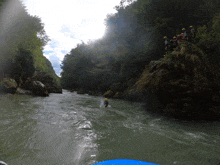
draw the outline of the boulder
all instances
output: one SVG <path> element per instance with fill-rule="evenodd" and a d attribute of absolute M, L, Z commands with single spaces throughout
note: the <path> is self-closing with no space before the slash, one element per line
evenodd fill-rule
<path fill-rule="evenodd" d="M 121 92 L 116 92 L 116 94 L 112 97 L 115 98 L 123 98 L 124 96 L 125 95 Z"/>
<path fill-rule="evenodd" d="M 151 61 L 149 64 L 149 71 L 152 72 L 156 70 L 157 65 L 161 63 L 160 61 Z"/>
<path fill-rule="evenodd" d="M 48 92 L 51 93 L 62 93 L 62 87 L 57 85 L 56 83 L 52 83 L 50 84 L 46 83 L 45 85 Z"/>
<path fill-rule="evenodd" d="M 136 89 L 143 92 L 149 90 L 158 96 L 158 99 L 164 107 L 162 111 L 168 114 L 179 118 L 190 119 L 208 119 L 212 120 L 220 119 L 220 82 L 220 77 L 218 73 L 214 68 L 204 57 L 203 53 L 200 49 L 187 47 L 182 49 L 178 51 L 175 51 L 165 56 L 164 60 L 154 61 L 150 63 L 148 68 L 146 68 L 142 75 L 136 84 Z M 191 54 L 188 52 L 194 52 Z"/>
<path fill-rule="evenodd" d="M 18 86 L 16 93 L 17 94 L 25 95 L 29 95 L 32 94 L 32 91 L 23 89 L 19 87 Z"/>
<path fill-rule="evenodd" d="M 89 91 L 88 94 L 94 96 L 101 96 L 103 94 L 101 92 L 93 91 Z"/>
<path fill-rule="evenodd" d="M 167 61 L 163 62 L 157 65 L 155 69 L 159 70 L 160 69 L 166 69 L 173 70 L 174 68 L 174 64 L 176 64 L 172 61 Z"/>
<path fill-rule="evenodd" d="M 4 78 L 2 82 L 1 80 L 0 88 L 1 92 L 10 93 L 14 94 L 15 93 L 17 88 L 17 84 L 15 80 L 11 78 Z"/>
<path fill-rule="evenodd" d="M 126 83 L 122 83 L 118 82 L 120 83 L 116 83 L 112 85 L 111 84 L 110 90 L 114 93 L 118 92 L 122 92 L 127 88 L 127 84 Z"/>
<path fill-rule="evenodd" d="M 77 94 L 85 94 L 85 92 L 81 90 L 77 91 Z"/>
<path fill-rule="evenodd" d="M 115 93 L 110 90 L 108 90 L 105 94 L 104 92 L 104 96 L 110 98 L 112 98 L 113 97 Z"/>
<path fill-rule="evenodd" d="M 49 93 L 62 93 L 62 87 L 57 84 L 52 77 L 53 76 L 48 75 L 44 72 L 39 72 L 39 73 L 35 75 L 31 78 L 33 82 L 34 81 L 39 81 L 43 83 L 45 85 L 48 92 Z"/>
<path fill-rule="evenodd" d="M 32 92 L 37 95 L 42 96 L 49 96 L 48 92 L 45 85 L 41 82 L 39 81 L 33 81 L 32 84 Z"/>
<path fill-rule="evenodd" d="M 24 86 L 25 89 L 30 91 L 34 94 L 40 96 L 49 96 L 48 92 L 45 85 L 41 82 L 39 81 L 33 81 L 29 78 L 28 78 Z"/>
<path fill-rule="evenodd" d="M 93 91 L 89 91 L 88 94 L 89 95 L 95 96 L 96 93 Z"/>

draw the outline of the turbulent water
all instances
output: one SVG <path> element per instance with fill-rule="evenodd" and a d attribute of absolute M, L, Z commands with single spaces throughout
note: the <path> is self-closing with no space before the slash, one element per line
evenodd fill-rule
<path fill-rule="evenodd" d="M 220 122 L 190 122 L 171 119 L 152 114 L 146 111 L 149 107 L 141 103 L 135 103 L 119 100 L 109 100 L 109 107 L 103 108 L 103 98 L 85 95 L 79 95 L 65 91 L 63 94 L 52 94 L 48 97 L 37 97 L 8 95 L 0 97 L 0 160 L 5 162 L 10 165 L 89 165 L 101 161 L 113 159 L 134 159 L 166 165 L 217 165 L 220 161 Z"/>

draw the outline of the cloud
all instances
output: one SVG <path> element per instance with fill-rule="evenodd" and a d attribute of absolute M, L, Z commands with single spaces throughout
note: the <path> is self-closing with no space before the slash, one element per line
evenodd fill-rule
<path fill-rule="evenodd" d="M 59 46 L 59 42 L 54 40 L 52 40 L 49 44 L 49 46 L 53 49 Z"/>
<path fill-rule="evenodd" d="M 54 53 L 53 52 L 53 51 L 42 51 L 46 54 Z"/>
<path fill-rule="evenodd" d="M 60 32 L 65 33 L 69 33 L 70 31 L 70 30 L 67 26 L 63 25 L 61 30 L 60 31 Z"/>
<path fill-rule="evenodd" d="M 49 57 L 49 59 L 53 64 L 53 66 L 60 66 L 60 59 L 55 55 L 53 55 Z"/>
<path fill-rule="evenodd" d="M 61 60 L 54 54 L 50 56 L 49 55 L 49 60 L 50 60 L 55 71 L 58 76 L 60 76 L 61 68 L 60 69 Z"/>
<path fill-rule="evenodd" d="M 108 1 L 102 0 L 62 0 L 62 2 L 57 0 L 23 0 L 23 4 L 25 5 L 27 10 L 31 15 L 35 15 L 39 16 L 44 24 L 44 28 L 47 34 L 51 40 L 44 48 L 44 54 L 51 62 L 57 74 L 61 73 L 60 72 L 60 66 L 58 66 L 63 59 L 66 54 L 76 47 L 78 43 L 81 43 L 81 41 L 88 42 L 88 41 L 100 38 L 104 35 L 105 31 L 104 19 L 105 19 L 107 14 L 117 12 L 113 8 L 120 3 L 121 0 L 112 0 Z"/>
<path fill-rule="evenodd" d="M 61 50 L 61 53 L 66 54 L 69 52 L 66 50 Z"/>

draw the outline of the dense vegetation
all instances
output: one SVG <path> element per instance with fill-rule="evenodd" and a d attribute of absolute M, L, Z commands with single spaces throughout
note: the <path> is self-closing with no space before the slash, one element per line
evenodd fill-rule
<path fill-rule="evenodd" d="M 97 91 L 104 92 L 111 88 L 117 86 L 118 90 L 122 91 L 134 85 L 147 65 L 152 60 L 156 60 L 164 56 L 164 43 L 163 36 L 167 36 L 171 38 L 177 34 L 182 33 L 182 28 L 186 27 L 188 31 L 190 25 L 193 25 L 198 31 L 197 41 L 199 46 L 207 49 L 206 51 L 210 56 L 210 51 L 215 51 L 216 55 L 212 53 L 212 56 L 218 56 L 218 51 L 219 37 L 215 37 L 217 32 L 219 31 L 219 15 L 220 1 L 216 0 L 197 0 L 193 1 L 189 0 L 138 0 L 133 2 L 130 0 L 126 1 L 131 5 L 124 6 L 126 0 L 121 0 L 120 5 L 116 6 L 117 14 L 108 15 L 105 21 L 106 25 L 106 33 L 103 38 L 95 41 L 92 41 L 87 44 L 83 43 L 78 45 L 70 53 L 66 55 L 62 63 L 62 69 L 63 69 L 61 81 L 62 87 L 87 91 Z M 211 23 L 214 17 L 214 23 L 212 26 Z"/>
<path fill-rule="evenodd" d="M 18 84 L 23 83 L 28 78 L 39 72 L 45 72 L 50 75 L 58 81 L 59 79 L 56 75 L 52 67 L 50 62 L 43 55 L 43 47 L 48 43 L 49 39 L 44 30 L 44 25 L 41 21 L 39 17 L 29 15 L 26 10 L 24 5 L 22 4 L 20 0 L 0 0 L 0 54 L 0 68 L 3 72 L 16 80 Z"/>

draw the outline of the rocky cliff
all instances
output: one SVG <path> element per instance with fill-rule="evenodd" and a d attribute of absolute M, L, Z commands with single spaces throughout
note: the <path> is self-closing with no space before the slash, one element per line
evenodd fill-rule
<path fill-rule="evenodd" d="M 152 61 L 148 66 L 143 73 L 141 77 L 135 85 L 136 91 L 143 93 L 149 90 L 158 96 L 159 100 L 164 106 L 162 109 L 163 112 L 178 118 L 198 120 L 197 119 L 220 120 L 220 77 L 218 73 L 219 71 L 218 67 L 208 61 L 205 54 L 198 48 L 194 44 L 184 43 L 179 46 L 175 51 L 169 53 L 163 58 L 157 61 Z"/>

